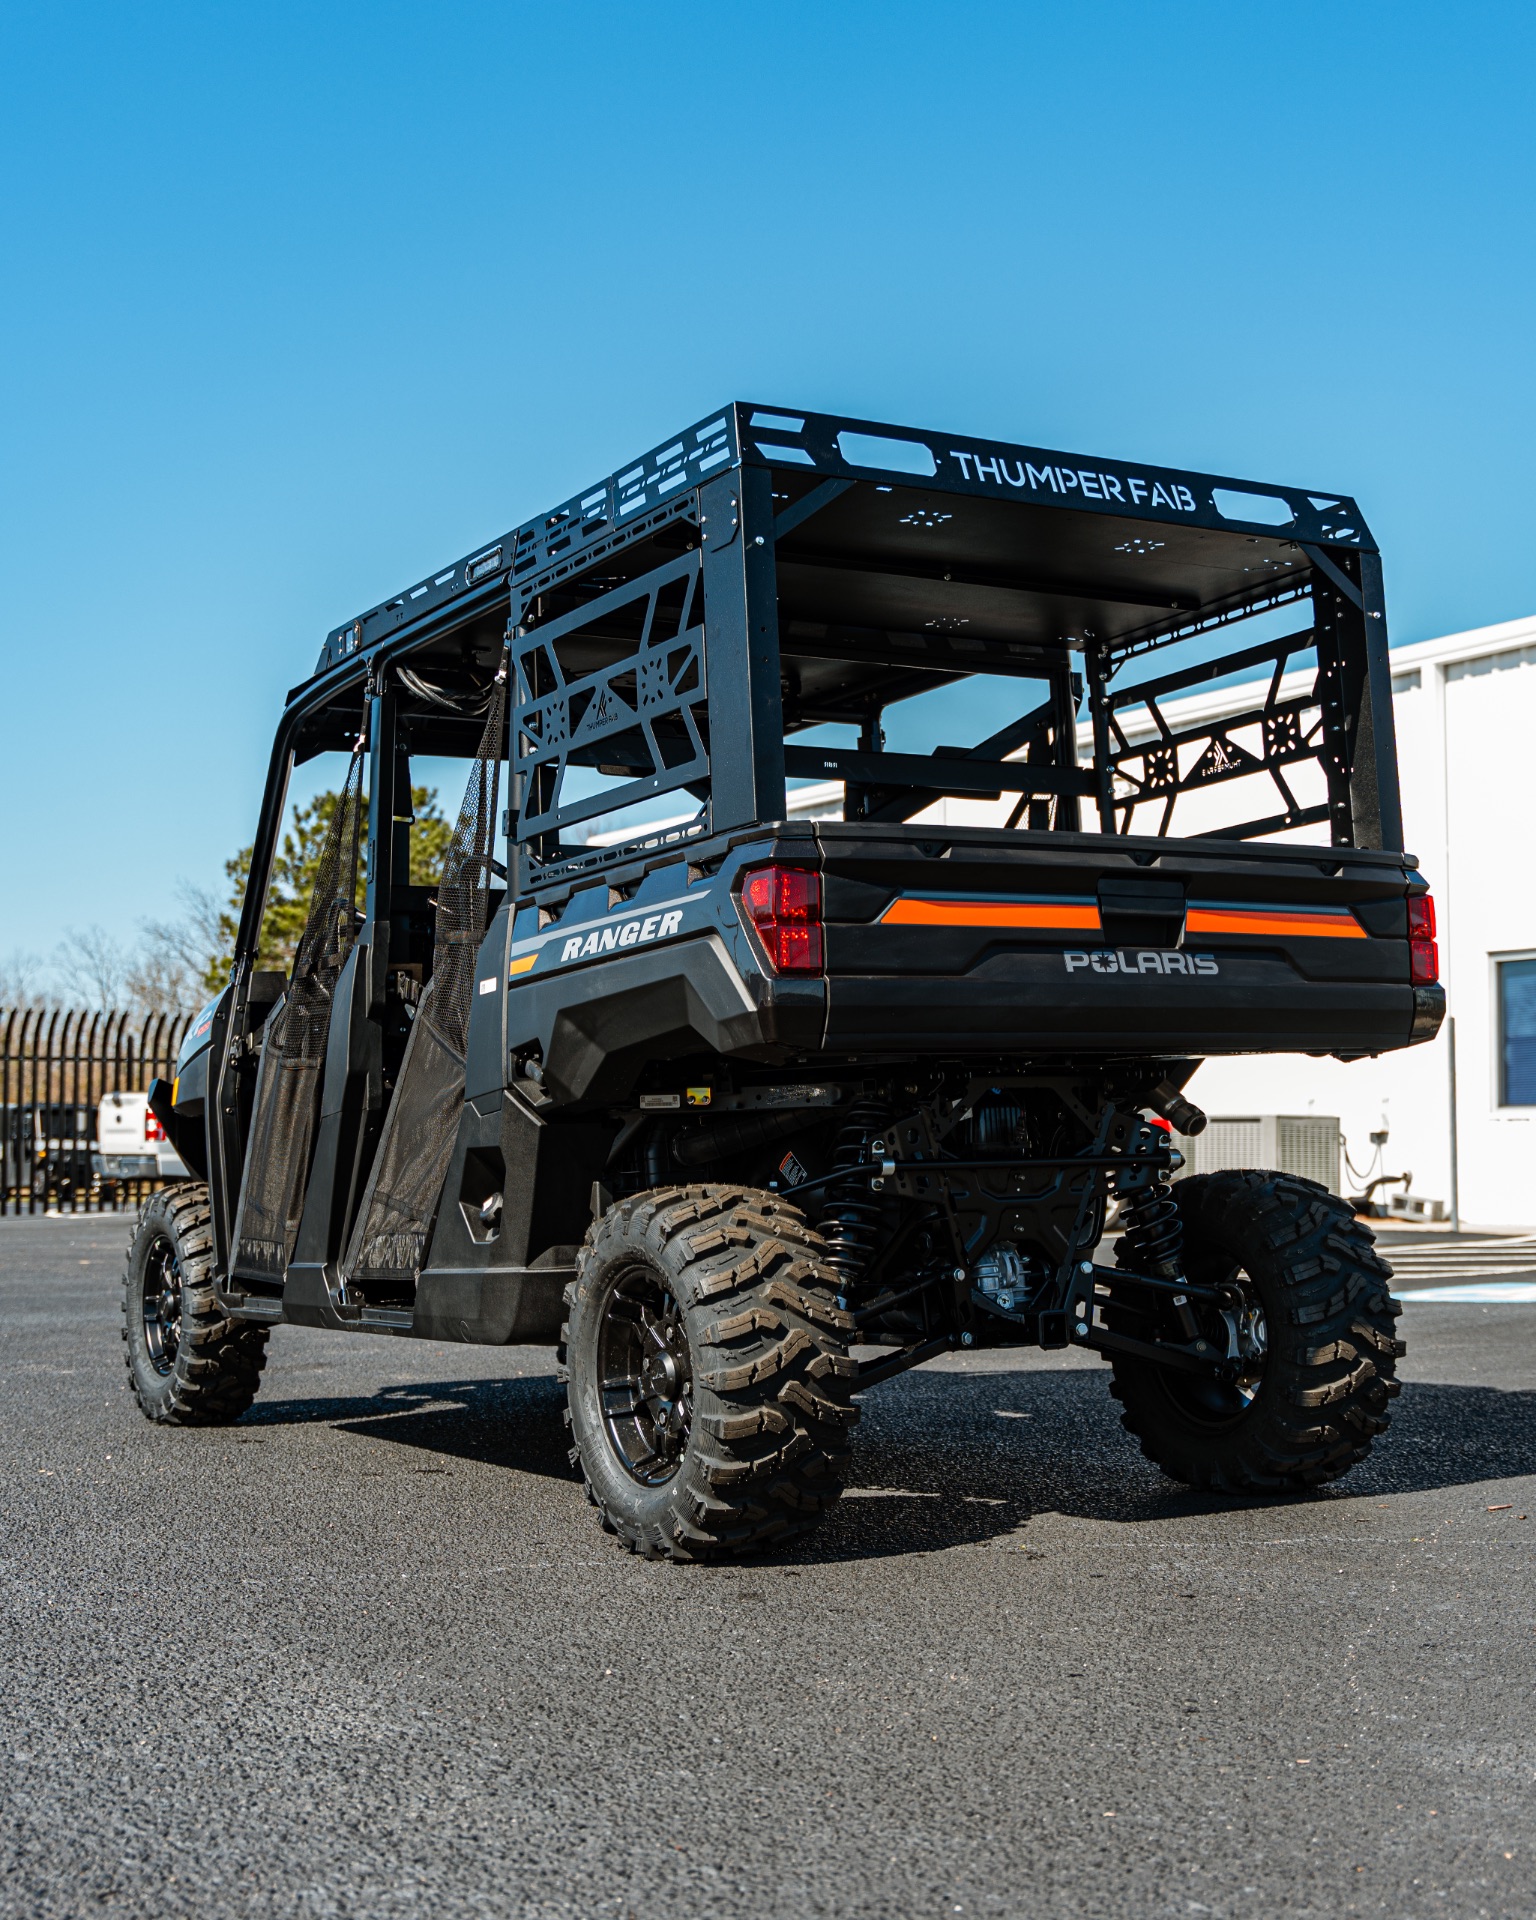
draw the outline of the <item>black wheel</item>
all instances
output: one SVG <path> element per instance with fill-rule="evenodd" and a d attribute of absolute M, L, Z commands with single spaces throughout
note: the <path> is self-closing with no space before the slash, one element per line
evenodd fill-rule
<path fill-rule="evenodd" d="M 822 1243 L 798 1212 L 765 1192 L 723 1185 L 655 1190 L 612 1207 L 590 1230 L 566 1295 L 568 1318 L 562 1340 L 572 1454 L 605 1526 L 634 1552 L 683 1560 L 717 1558 L 785 1540 L 814 1524 L 840 1494 L 849 1461 L 852 1363 L 845 1352 L 852 1321 L 835 1303 L 836 1282 Z"/>
<path fill-rule="evenodd" d="M 198 1183 L 185 1182 L 151 1197 L 143 1206 L 128 1251 L 123 1305 L 125 1357 L 134 1393 L 145 1416 L 161 1424 L 222 1425 L 238 1418 L 255 1400 L 266 1355 L 267 1327 L 230 1319 L 218 1305 L 212 1277 L 212 1231 L 207 1189 Z"/>
<path fill-rule="evenodd" d="M 1405 1346 L 1393 1334 L 1400 1308 L 1387 1289 L 1391 1273 L 1347 1203 L 1311 1181 L 1271 1172 L 1241 1171 L 1191 1177 L 1173 1188 L 1184 1228 L 1184 1272 L 1195 1285 L 1230 1287 L 1234 1296 L 1226 1307 L 1193 1303 L 1200 1338 L 1229 1364 L 1219 1379 L 1123 1355 L 1112 1356 L 1113 1392 L 1122 1404 L 1122 1423 L 1166 1474 L 1194 1486 L 1220 1491 L 1301 1492 L 1335 1479 L 1363 1457 L 1389 1424 L 1388 1402 L 1399 1390 L 1394 1367 Z M 1169 1308 L 1143 1290 L 1127 1287 L 1114 1293 L 1106 1324 L 1139 1337 L 1186 1341 Z"/>

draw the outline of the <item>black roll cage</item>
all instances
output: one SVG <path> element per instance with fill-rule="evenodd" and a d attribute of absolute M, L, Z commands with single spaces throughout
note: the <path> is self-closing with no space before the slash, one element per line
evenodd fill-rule
<path fill-rule="evenodd" d="M 782 820 L 787 778 L 842 779 L 850 819 L 906 820 L 939 795 L 1014 796 L 1008 824 L 1074 831 L 1090 807 L 1102 832 L 1129 834 L 1137 808 L 1151 802 L 1166 836 L 1180 794 L 1257 772 L 1270 777 L 1278 807 L 1216 836 L 1243 839 L 1318 823 L 1334 845 L 1400 851 L 1402 839 L 1380 556 L 1350 498 L 846 418 L 734 403 L 590 488 L 328 634 L 313 679 L 292 693 L 275 745 L 252 868 L 254 883 L 269 867 L 296 743 L 320 715 L 404 653 L 432 656 L 506 629 L 512 651 L 510 864 L 517 894 L 601 872 L 637 849 L 573 845 L 561 831 L 636 800 L 674 791 L 692 796 L 699 813 L 671 841 Z M 1047 697 L 979 744 L 919 754 L 886 753 L 879 716 L 894 699 L 978 672 L 1044 683 Z M 1126 663 L 1261 612 L 1311 602 L 1311 624 L 1219 658 L 1127 684 L 1116 681 Z M 1159 703 L 1228 675 L 1265 672 L 1243 713 L 1178 729 Z M 797 743 L 793 734 L 834 719 L 860 726 L 856 749 Z M 597 768 L 623 784 L 599 797 L 568 798 L 562 784 L 571 767 Z M 1326 802 L 1300 805 L 1286 770 L 1311 759 L 1324 770 Z M 263 888 L 251 885 L 237 951 L 253 952 Z M 1318 665 L 1310 688 L 1284 685 L 1290 662 L 1312 652 Z M 1086 701 L 1094 764 L 1077 765 L 1076 722 Z M 1258 728 L 1258 751 L 1232 738 L 1244 723 Z"/>

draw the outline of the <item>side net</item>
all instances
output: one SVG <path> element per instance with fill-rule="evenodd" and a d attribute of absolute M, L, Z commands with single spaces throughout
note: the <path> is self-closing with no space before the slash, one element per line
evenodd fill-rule
<path fill-rule="evenodd" d="M 243 1181 L 234 1234 L 234 1274 L 247 1278 L 281 1283 L 291 1256 L 307 1187 L 334 989 L 357 932 L 356 890 L 362 815 L 363 750 L 358 744 L 322 845 L 307 918 L 296 952 L 288 992 L 266 1021 Z"/>
<path fill-rule="evenodd" d="M 465 1055 L 477 954 L 488 925 L 496 812 L 503 745 L 505 680 L 499 675 L 438 890 L 432 977 L 418 1005 L 389 1112 L 342 1269 L 348 1280 L 414 1284 L 422 1267 L 458 1131 L 465 1095 Z"/>

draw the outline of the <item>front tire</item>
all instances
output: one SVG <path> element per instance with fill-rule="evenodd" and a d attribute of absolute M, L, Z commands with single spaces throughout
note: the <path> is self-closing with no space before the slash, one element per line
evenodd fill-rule
<path fill-rule="evenodd" d="M 1129 1355 L 1114 1355 L 1112 1392 L 1122 1404 L 1122 1425 L 1140 1441 L 1142 1452 L 1172 1478 L 1210 1491 L 1298 1493 L 1336 1479 L 1365 1457 L 1389 1424 L 1389 1401 L 1397 1394 L 1396 1361 L 1405 1349 L 1393 1331 L 1400 1308 L 1389 1292 L 1390 1269 L 1375 1252 L 1372 1237 L 1346 1202 L 1314 1182 L 1271 1171 L 1230 1171 L 1185 1179 L 1172 1191 L 1184 1223 L 1184 1276 L 1197 1286 L 1234 1285 L 1244 1302 L 1238 1311 L 1197 1306 L 1201 1336 L 1219 1352 L 1241 1355 L 1225 1380 L 1184 1372 Z M 1183 1338 L 1170 1326 L 1148 1327 L 1148 1294 L 1127 1286 L 1113 1293 L 1106 1323 L 1138 1337 Z"/>
<path fill-rule="evenodd" d="M 845 1347 L 853 1322 L 836 1304 L 836 1282 L 822 1243 L 797 1211 L 768 1193 L 730 1185 L 653 1190 L 612 1208 L 589 1230 L 567 1298 L 561 1360 L 566 1372 L 572 1454 L 604 1526 L 633 1552 L 678 1560 L 717 1559 L 784 1542 L 814 1525 L 840 1495 L 849 1462 L 848 1436 L 859 1412 L 849 1397 L 854 1368 Z"/>
<path fill-rule="evenodd" d="M 122 1334 L 130 1382 L 142 1412 L 156 1424 L 217 1425 L 235 1421 L 254 1402 L 265 1362 L 268 1327 L 231 1319 L 218 1304 L 213 1275 L 211 1214 L 207 1187 L 199 1183 L 185 1182 L 154 1195 L 143 1206 L 129 1247 L 125 1274 Z"/>

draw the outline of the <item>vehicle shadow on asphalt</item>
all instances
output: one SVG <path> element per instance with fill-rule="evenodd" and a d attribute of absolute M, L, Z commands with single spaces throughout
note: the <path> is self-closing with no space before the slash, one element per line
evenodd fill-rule
<path fill-rule="evenodd" d="M 824 1528 L 778 1557 L 790 1562 L 829 1561 L 931 1551 L 1004 1540 L 1040 1513 L 1053 1512 L 1084 1521 L 1124 1524 L 1295 1504 L 1266 1496 L 1209 1496 L 1184 1489 L 1162 1477 L 1121 1429 L 1104 1370 L 911 1374 L 864 1395 L 848 1492 Z M 338 1430 L 498 1468 L 572 1480 L 562 1416 L 564 1390 L 550 1377 L 407 1383 L 371 1395 L 258 1403 L 240 1424 L 272 1427 L 326 1423 Z M 1371 1498 L 1536 1475 L 1536 1392 L 1408 1382 L 1394 1407 L 1393 1428 L 1369 1459 L 1318 1498 Z"/>
<path fill-rule="evenodd" d="M 1004 1540 L 1047 1511 L 1081 1521 L 1120 1524 L 1293 1506 L 1294 1497 L 1200 1494 L 1165 1479 L 1121 1428 L 1105 1372 L 1073 1371 L 972 1377 L 909 1375 L 885 1398 L 867 1396 L 848 1493 L 826 1527 L 783 1557 L 803 1562 L 942 1550 Z M 1345 1480 L 1303 1500 L 1371 1498 L 1536 1475 L 1536 1392 L 1407 1382 L 1395 1404 L 1392 1430 Z"/>
<path fill-rule="evenodd" d="M 407 1383 L 389 1386 L 372 1395 L 258 1402 L 240 1423 L 247 1427 L 328 1424 L 339 1432 L 378 1439 L 484 1465 L 571 1479 L 562 1414 L 566 1394 L 551 1376 Z"/>

